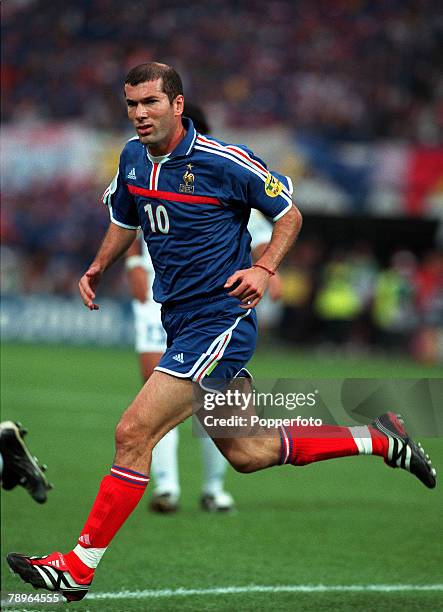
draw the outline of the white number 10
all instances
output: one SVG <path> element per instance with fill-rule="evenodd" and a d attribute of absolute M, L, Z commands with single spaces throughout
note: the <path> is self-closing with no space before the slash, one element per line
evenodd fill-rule
<path fill-rule="evenodd" d="M 151 204 L 145 204 L 144 209 L 148 215 L 151 228 L 151 231 L 155 233 L 158 231 L 166 235 L 169 231 L 169 220 L 166 208 L 162 205 L 158 205 L 155 211 L 155 219 Z"/>

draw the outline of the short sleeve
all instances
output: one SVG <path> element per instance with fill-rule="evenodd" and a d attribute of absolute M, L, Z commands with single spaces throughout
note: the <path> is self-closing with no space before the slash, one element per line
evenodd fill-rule
<path fill-rule="evenodd" d="M 233 199 L 241 201 L 245 204 L 260 211 L 275 222 L 292 208 L 292 183 L 289 178 L 273 171 L 269 171 L 265 163 L 244 146 L 232 145 L 228 147 L 230 162 L 227 169 L 228 182 L 232 191 Z"/>
<path fill-rule="evenodd" d="M 103 203 L 107 205 L 109 209 L 111 222 L 124 228 L 129 229 L 140 229 L 140 223 L 136 204 L 132 196 L 129 192 L 126 185 L 123 180 L 122 163 L 122 158 L 121 156 L 118 171 L 110 184 L 103 194 L 102 199 Z"/>

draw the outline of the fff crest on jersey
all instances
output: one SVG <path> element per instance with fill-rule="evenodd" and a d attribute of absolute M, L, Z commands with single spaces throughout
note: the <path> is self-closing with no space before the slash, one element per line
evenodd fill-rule
<path fill-rule="evenodd" d="M 270 173 L 268 173 L 265 183 L 265 191 L 268 196 L 273 198 L 279 196 L 283 188 L 283 184 L 275 177 Z"/>
<path fill-rule="evenodd" d="M 195 177 L 192 172 L 192 164 L 187 164 L 185 172 L 183 176 L 183 183 L 181 183 L 179 187 L 179 191 L 183 193 L 190 193 L 190 194 L 194 193 L 194 185 Z"/>

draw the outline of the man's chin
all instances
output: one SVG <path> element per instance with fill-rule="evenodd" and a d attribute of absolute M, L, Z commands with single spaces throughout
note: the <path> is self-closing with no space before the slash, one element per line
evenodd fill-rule
<path fill-rule="evenodd" d="M 141 143 L 146 145 L 153 144 L 152 142 L 152 138 L 151 137 L 146 135 L 142 135 L 138 134 L 139 140 Z"/>

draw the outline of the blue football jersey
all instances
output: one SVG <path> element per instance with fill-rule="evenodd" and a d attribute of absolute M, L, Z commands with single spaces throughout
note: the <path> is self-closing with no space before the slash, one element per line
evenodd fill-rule
<path fill-rule="evenodd" d="M 155 272 L 153 295 L 155 301 L 163 303 L 192 301 L 227 292 L 223 288 L 228 277 L 237 270 L 251 266 L 250 244 L 251 238 L 247 230 L 251 207 L 259 210 L 274 221 L 284 215 L 292 206 L 292 187 L 290 179 L 274 172 L 270 174 L 265 164 L 243 145 L 231 145 L 198 133 L 189 119 L 183 118 L 186 136 L 164 161 L 156 162 L 151 160 L 146 147 L 136 137 L 128 141 L 121 154 L 118 172 L 103 196 L 104 203 L 108 205 L 112 222 L 129 229 L 141 228 L 151 256 Z"/>

